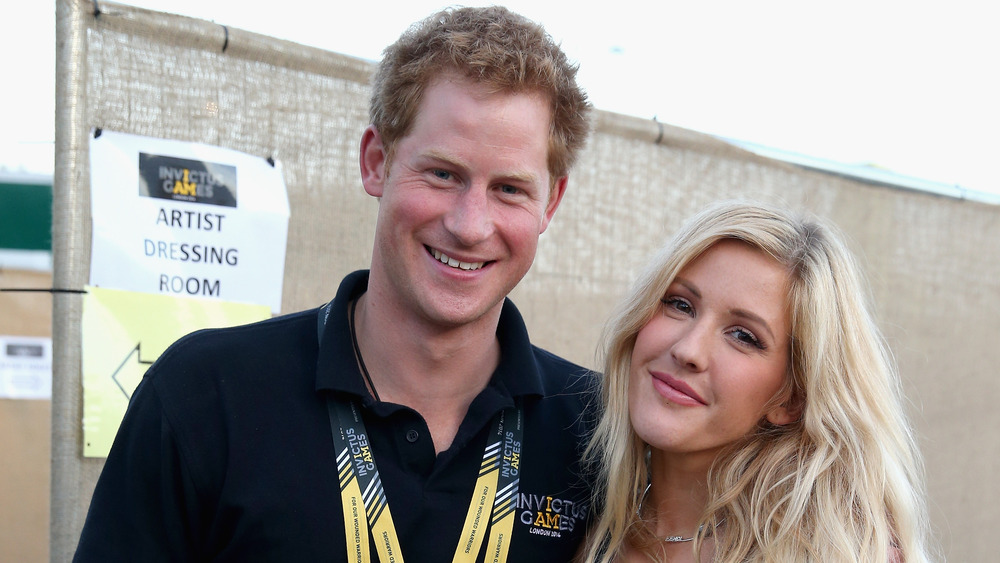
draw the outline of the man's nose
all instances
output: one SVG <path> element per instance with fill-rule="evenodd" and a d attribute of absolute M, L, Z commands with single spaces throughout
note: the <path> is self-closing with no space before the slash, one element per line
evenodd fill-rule
<path fill-rule="evenodd" d="M 462 244 L 466 246 L 473 246 L 487 239 L 493 234 L 495 227 L 492 215 L 488 189 L 484 186 L 472 185 L 461 191 L 455 200 L 453 208 L 447 213 L 444 223 L 446 229 Z"/>

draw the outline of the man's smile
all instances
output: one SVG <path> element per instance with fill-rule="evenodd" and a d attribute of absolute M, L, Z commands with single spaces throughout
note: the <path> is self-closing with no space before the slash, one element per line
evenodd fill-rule
<path fill-rule="evenodd" d="M 463 262 L 450 257 L 436 249 L 428 247 L 431 253 L 435 259 L 451 267 L 469 271 L 481 269 L 486 262 Z"/>

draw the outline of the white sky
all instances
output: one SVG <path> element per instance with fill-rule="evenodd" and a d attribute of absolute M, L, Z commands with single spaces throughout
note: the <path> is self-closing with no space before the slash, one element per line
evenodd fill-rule
<path fill-rule="evenodd" d="M 543 24 L 580 66 L 580 80 L 599 109 L 634 115 L 721 136 L 847 164 L 872 164 L 907 176 L 1000 194 L 997 133 L 1000 128 L 1000 37 L 992 3 L 976 0 L 937 1 L 847 0 L 820 3 L 797 0 L 707 0 L 622 0 L 603 2 L 560 2 L 553 0 L 510 0 L 503 4 Z M 268 2 L 217 0 L 130 0 L 122 3 L 182 14 L 372 60 L 411 23 L 447 4 L 434 0 L 390 0 L 338 2 L 291 0 Z M 0 36 L 4 84 L 0 89 L 0 168 L 51 174 L 54 119 L 54 1 L 21 1 L 5 7 L 5 31 Z"/>

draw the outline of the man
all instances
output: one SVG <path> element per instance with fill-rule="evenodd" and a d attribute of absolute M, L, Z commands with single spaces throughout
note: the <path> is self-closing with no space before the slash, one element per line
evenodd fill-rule
<path fill-rule="evenodd" d="M 589 103 L 575 82 L 575 69 L 540 27 L 500 7 L 444 11 L 415 26 L 387 49 L 375 77 L 370 124 L 361 138 L 360 165 L 364 189 L 380 201 L 371 269 L 347 276 L 333 301 L 321 308 L 238 328 L 199 332 L 179 340 L 151 367 L 135 395 L 98 484 L 76 556 L 77 561 L 569 561 L 586 528 L 589 491 L 577 462 L 586 429 L 581 415 L 592 383 L 585 370 L 531 345 L 517 309 L 505 297 L 531 266 L 539 236 L 548 226 L 566 189 L 568 170 L 586 138 Z"/>

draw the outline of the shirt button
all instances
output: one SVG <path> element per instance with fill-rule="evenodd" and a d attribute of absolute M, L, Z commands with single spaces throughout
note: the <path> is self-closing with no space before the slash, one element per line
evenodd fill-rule
<path fill-rule="evenodd" d="M 413 429 L 409 429 L 406 434 L 406 440 L 411 443 L 415 443 L 419 438 L 419 432 Z"/>

